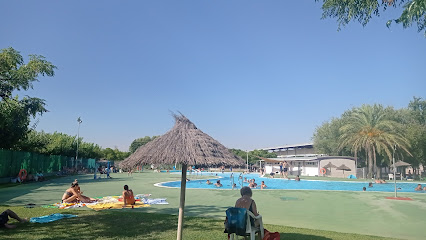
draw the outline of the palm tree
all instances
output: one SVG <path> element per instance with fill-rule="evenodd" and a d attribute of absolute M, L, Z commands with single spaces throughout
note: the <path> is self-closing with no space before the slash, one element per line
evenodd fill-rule
<path fill-rule="evenodd" d="M 341 133 L 339 140 L 340 140 L 339 149 L 343 149 L 347 145 L 355 155 L 362 150 L 364 150 L 367 156 L 368 162 L 368 177 L 372 178 L 373 169 L 376 165 L 376 153 L 387 155 L 388 159 L 392 160 L 392 150 L 394 145 L 396 145 L 411 155 L 408 150 L 409 144 L 408 140 L 401 134 L 399 124 L 395 121 L 391 120 L 390 115 L 390 109 L 385 109 L 382 105 L 378 105 L 364 105 L 358 108 L 353 109 L 348 115 L 344 125 L 339 129 Z"/>

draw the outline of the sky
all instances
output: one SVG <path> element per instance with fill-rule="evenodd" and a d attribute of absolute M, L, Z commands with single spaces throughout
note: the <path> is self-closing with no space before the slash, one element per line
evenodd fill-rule
<path fill-rule="evenodd" d="M 385 25 L 386 21 L 397 16 L 398 11 L 390 11 L 372 19 L 365 28 L 355 21 L 337 31 L 338 25 L 335 19 L 321 19 L 321 3 L 313 1 L 256 1 L 252 0 L 184 1 L 28 1 L 0 1 L 0 49 L 11 47 L 19 51 L 28 60 L 28 54 L 40 54 L 57 66 L 54 77 L 40 77 L 33 90 L 16 93 L 20 96 L 28 95 L 46 100 L 48 112 L 40 116 L 36 130 L 52 133 L 56 131 L 75 136 L 78 131 L 78 116 L 82 119 L 79 132 L 84 141 L 125 151 L 134 139 L 146 136 L 162 135 L 173 127 L 174 121 L 171 112 L 181 112 L 199 128 L 229 148 L 248 150 L 311 142 L 316 128 L 333 117 L 338 117 L 346 110 L 366 104 L 376 103 L 397 108 L 405 108 L 414 96 L 426 99 L 426 81 L 425 68 L 426 39 L 416 26 L 406 29 L 394 24 L 389 30 Z"/>

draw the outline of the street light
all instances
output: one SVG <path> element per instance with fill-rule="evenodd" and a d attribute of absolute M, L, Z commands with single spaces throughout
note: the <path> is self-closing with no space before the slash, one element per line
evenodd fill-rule
<path fill-rule="evenodd" d="M 78 123 L 78 128 L 77 143 L 76 155 L 75 162 L 75 167 L 77 170 L 77 162 L 78 156 L 79 140 L 79 133 L 80 125 L 82 122 L 81 117 L 78 117 L 77 121 Z"/>

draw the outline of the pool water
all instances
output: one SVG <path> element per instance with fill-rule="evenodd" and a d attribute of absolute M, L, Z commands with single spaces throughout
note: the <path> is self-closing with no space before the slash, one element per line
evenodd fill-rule
<path fill-rule="evenodd" d="M 259 176 L 259 174 L 244 174 L 242 178 L 255 179 L 255 182 L 259 185 L 254 189 L 260 189 L 261 181 L 264 181 L 267 187 L 266 189 L 276 189 L 299 190 L 324 190 L 347 191 L 363 191 L 363 187 L 367 187 L 367 191 L 394 192 L 394 185 L 392 180 L 385 184 L 377 184 L 373 183 L 373 187 L 368 187 L 369 182 L 347 181 L 337 181 L 315 180 L 304 180 L 303 178 L 299 181 L 276 178 L 264 178 Z M 232 189 L 231 173 L 199 173 L 198 175 L 194 174 L 188 174 L 187 178 L 191 180 L 187 182 L 186 188 L 211 189 L 217 189 L 214 183 L 219 179 L 223 186 L 219 189 Z M 398 192 L 411 192 L 424 193 L 424 191 L 414 191 L 414 190 L 418 183 L 409 182 L 397 182 Z M 241 179 L 239 180 L 240 173 L 234 173 L 233 179 L 237 189 L 239 189 L 243 186 L 248 186 L 248 182 L 244 182 L 241 186 Z M 173 182 L 168 182 L 159 184 L 160 186 L 180 188 L 180 181 L 175 181 Z M 199 175 L 212 177 L 208 179 L 213 183 L 212 185 L 205 184 L 207 179 L 199 179 Z"/>

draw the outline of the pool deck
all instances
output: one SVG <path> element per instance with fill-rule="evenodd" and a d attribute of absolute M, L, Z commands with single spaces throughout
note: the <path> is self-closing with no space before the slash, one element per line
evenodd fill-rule
<path fill-rule="evenodd" d="M 398 197 L 410 197 L 413 201 L 406 201 L 389 199 L 385 197 L 393 197 L 394 193 L 367 192 L 276 190 L 272 191 L 256 190 L 252 195 L 263 217 L 264 223 L 314 229 L 390 237 L 405 239 L 425 239 L 426 235 L 424 228 L 426 221 L 426 193 L 399 193 Z M 159 173 L 145 172 L 143 173 L 135 173 L 131 176 L 116 173 L 111 175 L 113 179 L 102 179 L 94 180 L 92 175 L 69 176 L 38 183 L 24 184 L 6 188 L 0 188 L 0 205 L 25 205 L 33 202 L 39 206 L 58 202 L 66 189 L 74 179 L 78 178 L 81 187 L 85 195 L 92 197 L 98 197 L 112 195 L 120 195 L 124 184 L 128 184 L 135 194 L 144 193 L 151 193 L 153 198 L 166 198 L 170 205 L 153 205 L 148 208 L 136 209 L 139 211 L 172 214 L 178 214 L 180 188 L 162 188 L 154 186 L 155 183 L 176 180 L 180 180 L 180 175 L 167 173 Z M 225 190 L 187 189 L 185 215 L 189 216 L 208 217 L 223 219 L 227 208 L 233 206 L 240 195 L 238 190 Z"/>

